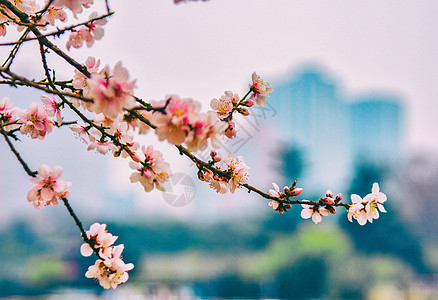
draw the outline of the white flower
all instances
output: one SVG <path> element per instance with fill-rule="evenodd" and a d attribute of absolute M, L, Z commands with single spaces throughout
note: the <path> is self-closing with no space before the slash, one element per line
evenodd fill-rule
<path fill-rule="evenodd" d="M 326 208 L 322 207 L 316 207 L 312 205 L 302 204 L 303 209 L 301 212 L 301 216 L 302 218 L 307 219 L 312 218 L 312 221 L 316 224 L 320 223 L 322 220 L 322 216 L 326 216 L 330 214 L 330 213 Z"/>

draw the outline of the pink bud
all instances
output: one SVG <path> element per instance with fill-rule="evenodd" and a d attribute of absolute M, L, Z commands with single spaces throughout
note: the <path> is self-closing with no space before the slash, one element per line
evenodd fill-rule
<path fill-rule="evenodd" d="M 137 162 L 138 164 L 141 160 L 137 153 L 134 153 L 132 157 L 131 157 L 133 161 Z"/>
<path fill-rule="evenodd" d="M 294 188 L 291 192 L 291 196 L 297 196 L 301 194 L 303 190 L 302 188 Z"/>
<path fill-rule="evenodd" d="M 326 195 L 326 197 L 333 198 L 333 192 L 331 190 L 327 190 Z"/>

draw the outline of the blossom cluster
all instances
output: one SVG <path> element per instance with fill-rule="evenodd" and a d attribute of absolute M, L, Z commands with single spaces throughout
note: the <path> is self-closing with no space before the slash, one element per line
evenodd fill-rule
<path fill-rule="evenodd" d="M 159 190 L 164 191 L 162 185 L 169 177 L 171 175 L 170 166 L 168 163 L 163 160 L 162 153 L 154 149 L 151 145 L 147 147 L 143 146 L 141 147 L 142 153 L 144 158 L 141 159 L 137 162 L 131 161 L 129 165 L 131 169 L 135 170 L 135 172 L 131 174 L 130 178 L 131 182 L 140 182 L 144 188 L 146 192 L 150 192 L 154 187 Z"/>
<path fill-rule="evenodd" d="M 57 0 L 53 1 L 41 15 L 39 12 L 44 7 L 46 7 L 50 0 L 45 0 L 42 7 L 37 1 L 33 0 L 12 0 L 12 4 L 18 9 L 29 16 L 29 22 L 38 24 L 40 29 L 45 30 L 47 25 L 55 26 L 55 21 L 58 20 L 62 22 L 66 22 L 68 18 L 66 13 L 63 9 L 58 3 L 62 1 Z M 7 26 L 15 26 L 19 32 L 25 28 L 20 22 L 21 20 L 4 5 L 0 4 L 0 8 L 1 8 L 3 12 L 0 12 L 0 36 L 5 36 L 7 32 Z"/>
<path fill-rule="evenodd" d="M 378 183 L 374 183 L 372 187 L 372 192 L 364 197 L 363 200 L 358 194 L 352 194 L 351 199 L 353 204 L 349 208 L 347 217 L 351 223 L 353 218 L 357 220 L 360 225 L 365 225 L 367 221 L 371 223 L 373 222 L 373 219 L 379 218 L 379 212 L 387 213 L 383 205 L 387 201 L 387 197 L 384 193 L 380 192 L 380 189 Z"/>
<path fill-rule="evenodd" d="M 73 29 L 71 34 L 69 36 L 68 40 L 66 44 L 67 49 L 70 50 L 71 47 L 76 48 L 81 48 L 85 41 L 86 47 L 91 47 L 94 43 L 95 40 L 100 40 L 104 34 L 104 30 L 101 26 L 107 23 L 106 19 L 93 20 L 97 18 L 97 14 L 98 13 L 94 12 L 90 14 L 89 19 L 90 21 L 76 29 Z"/>
<path fill-rule="evenodd" d="M 33 202 L 34 206 L 39 209 L 45 206 L 52 205 L 57 205 L 59 199 L 68 197 L 69 193 L 68 187 L 72 184 L 71 183 L 60 179 L 63 171 L 62 167 L 58 166 L 51 168 L 47 165 L 43 164 L 38 169 L 38 176 L 30 179 L 30 181 L 34 186 L 28 193 L 27 198 L 29 202 Z"/>
<path fill-rule="evenodd" d="M 76 69 L 72 83 L 73 87 L 82 93 L 86 97 L 93 99 L 92 102 L 81 101 L 76 103 L 77 106 L 81 105 L 88 110 L 97 113 L 102 113 L 106 116 L 112 118 L 117 118 L 126 109 L 132 108 L 135 104 L 135 99 L 132 94 L 135 84 L 135 80 L 130 81 L 127 69 L 122 66 L 121 62 L 117 62 L 112 72 L 108 64 L 99 71 L 100 60 L 96 60 L 94 57 L 89 57 L 84 64 L 91 75 L 90 79 Z"/>
<path fill-rule="evenodd" d="M 132 270 L 135 266 L 131 263 L 125 264 L 121 255 L 124 249 L 124 244 L 113 246 L 118 237 L 113 235 L 106 230 L 106 224 L 94 223 L 86 233 L 87 242 L 81 245 L 80 251 L 82 255 L 87 257 L 95 253 L 99 256 L 94 265 L 90 266 L 85 274 L 86 278 L 96 278 L 101 286 L 106 289 L 112 288 L 114 289 L 119 285 L 124 283 L 129 279 L 128 271 Z"/>
<path fill-rule="evenodd" d="M 65 22 L 68 20 L 66 9 L 70 11 L 75 18 L 82 12 L 84 8 L 88 8 L 93 4 L 94 0 L 59 0 L 51 1 L 50 5 L 46 7 L 50 0 L 45 0 L 44 5 L 40 5 L 34 0 L 12 0 L 15 7 L 28 15 L 30 23 L 38 24 L 41 30 L 46 30 L 48 25 L 54 27 L 57 31 L 56 21 Z M 104 34 L 104 30 L 101 26 L 107 23 L 106 18 L 98 18 L 97 12 L 92 12 L 89 17 L 89 21 L 82 25 L 72 28 L 66 46 L 68 50 L 72 47 L 79 48 L 85 43 L 89 47 L 93 46 L 94 41 L 102 38 Z M 0 12 L 0 36 L 5 36 L 7 32 L 7 26 L 10 25 L 16 26 L 17 30 L 21 31 L 24 27 L 21 23 L 19 18 L 6 7 L 3 5 L 0 6 L 4 13 Z M 42 14 L 39 12 L 46 8 Z"/>
<path fill-rule="evenodd" d="M 279 199 L 288 199 L 300 195 L 303 190 L 302 188 L 297 188 L 296 185 L 297 181 L 295 181 L 292 186 L 288 187 L 289 186 L 285 186 L 283 189 L 283 193 L 281 192 L 280 191 L 279 187 L 276 183 L 272 183 L 274 188 L 275 189 L 270 189 L 268 192 L 270 196 L 275 197 Z M 282 214 L 292 207 L 291 205 L 280 201 L 275 200 L 271 200 L 268 205 L 272 207 L 272 208 Z"/>
<path fill-rule="evenodd" d="M 233 113 L 237 112 L 244 116 L 249 116 L 249 110 L 247 109 L 255 104 L 262 106 L 266 105 L 266 97 L 268 97 L 273 90 L 272 86 L 260 79 L 260 77 L 254 72 L 252 75 L 252 84 L 249 85 L 249 92 L 243 99 L 239 100 L 238 94 L 234 94 L 230 91 L 226 91 L 223 96 L 218 99 L 215 98 L 211 100 L 210 107 L 216 112 L 219 119 L 227 123 L 224 133 L 230 139 L 235 137 L 237 133 L 233 119 Z M 245 98 L 249 95 L 248 99 Z"/>
<path fill-rule="evenodd" d="M 6 97 L 0 100 L 0 122 L 5 131 L 10 131 L 19 128 L 21 134 L 28 135 L 33 139 L 43 140 L 47 134 L 51 132 L 55 123 L 53 119 L 55 116 L 58 124 L 62 123 L 62 118 L 60 112 L 60 104 L 54 96 L 48 96 L 44 95 L 40 97 L 44 105 L 33 101 L 28 109 L 21 109 L 17 107 Z"/>
<path fill-rule="evenodd" d="M 339 204 L 342 199 L 342 193 L 337 194 L 336 198 L 334 200 L 332 191 L 328 190 L 327 189 L 326 196 L 320 199 L 318 204 L 315 205 L 301 204 L 303 208 L 301 212 L 301 217 L 305 219 L 311 218 L 316 225 L 322 221 L 322 217 L 331 214 L 335 214 L 336 212 L 335 204 Z"/>
<path fill-rule="evenodd" d="M 155 132 L 160 140 L 167 140 L 171 143 L 178 146 L 185 143 L 189 151 L 204 150 L 208 145 L 208 140 L 210 140 L 213 147 L 218 147 L 217 140 L 218 136 L 221 135 L 225 128 L 214 112 L 202 113 L 200 111 L 201 107 L 200 103 L 191 99 L 183 99 L 175 95 L 159 102 L 154 105 L 157 109 L 151 114 L 150 119 L 152 123 L 156 128 Z"/>
<path fill-rule="evenodd" d="M 228 168 L 225 170 L 221 170 L 219 163 L 222 159 L 214 150 L 210 154 L 212 159 L 209 163 L 212 169 L 219 171 L 220 172 L 214 172 L 210 169 L 206 167 L 199 169 L 198 176 L 200 180 L 210 183 L 210 187 L 214 189 L 218 193 L 224 194 L 228 192 L 234 193 L 236 189 L 247 183 L 249 179 L 249 174 L 248 170 L 251 169 L 246 165 L 242 156 L 236 156 L 231 154 L 222 160 Z"/>

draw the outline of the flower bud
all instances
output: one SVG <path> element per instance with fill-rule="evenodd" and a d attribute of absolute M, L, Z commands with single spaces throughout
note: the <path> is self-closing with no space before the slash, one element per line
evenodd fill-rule
<path fill-rule="evenodd" d="M 241 101 L 241 105 L 248 107 L 252 107 L 255 103 L 253 99 L 248 99 L 246 100 L 242 102 Z"/>
<path fill-rule="evenodd" d="M 324 198 L 323 197 L 323 201 L 327 204 L 331 204 L 331 205 L 335 203 L 333 199 L 334 198 L 328 197 Z"/>
<path fill-rule="evenodd" d="M 131 155 L 132 160 L 138 163 L 141 161 L 141 160 L 137 153 L 133 153 L 132 157 Z"/>
<path fill-rule="evenodd" d="M 326 195 L 326 197 L 333 198 L 333 192 L 331 190 L 327 190 Z"/>
<path fill-rule="evenodd" d="M 335 214 L 336 213 L 336 209 L 332 206 L 331 205 L 327 205 L 326 208 L 331 214 Z"/>
<path fill-rule="evenodd" d="M 293 188 L 293 189 L 290 193 L 290 195 L 294 197 L 295 196 L 297 196 L 301 194 L 303 190 L 302 188 Z"/>
<path fill-rule="evenodd" d="M 243 115 L 244 116 L 248 116 L 249 114 L 249 113 L 248 109 L 240 107 L 236 109 L 238 110 L 237 111 Z"/>

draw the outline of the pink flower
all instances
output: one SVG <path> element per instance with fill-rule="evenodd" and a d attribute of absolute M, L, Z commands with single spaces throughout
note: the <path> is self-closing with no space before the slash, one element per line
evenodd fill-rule
<path fill-rule="evenodd" d="M 86 233 L 89 242 L 81 245 L 80 251 L 82 255 L 87 257 L 91 255 L 94 251 L 93 248 L 97 250 L 103 253 L 104 249 L 109 247 L 114 244 L 118 237 L 113 235 L 106 230 L 106 224 L 94 223 Z M 92 248 L 90 245 L 90 244 L 94 247 Z"/>
<path fill-rule="evenodd" d="M 275 197 L 279 198 L 280 196 L 279 186 L 275 183 L 272 183 L 274 187 L 274 189 L 270 189 L 268 193 L 272 196 Z M 280 203 L 279 202 L 275 200 L 271 200 L 269 203 L 269 207 L 270 206 L 275 210 L 279 207 Z"/>
<path fill-rule="evenodd" d="M 384 193 L 380 192 L 379 185 L 378 183 L 374 183 L 372 187 L 372 193 L 369 194 L 364 197 L 363 201 L 368 203 L 367 206 L 368 206 L 367 211 L 372 209 L 370 208 L 372 207 L 376 207 L 382 212 L 386 212 L 386 211 L 383 205 L 387 200 L 387 196 Z M 378 217 L 378 212 L 377 215 Z"/>
<path fill-rule="evenodd" d="M 252 80 L 253 82 L 251 86 L 250 84 L 250 89 L 252 92 L 251 98 L 254 98 L 257 104 L 261 106 L 265 106 L 266 104 L 266 99 L 273 90 L 273 87 L 268 84 L 270 83 L 265 82 L 254 72 L 252 75 Z"/>
<path fill-rule="evenodd" d="M 94 223 L 86 233 L 89 242 L 82 244 L 80 251 L 83 256 L 90 256 L 93 252 L 97 251 L 100 258 L 95 263 L 95 264 L 89 267 L 85 275 L 88 278 L 95 278 L 99 280 L 100 285 L 106 289 L 112 288 L 114 289 L 119 285 L 127 281 L 129 277 L 127 271 L 133 269 L 134 265 L 131 263 L 125 264 L 121 258 L 124 247 L 123 243 L 122 245 L 112 246 L 118 237 L 113 235 L 106 230 L 106 224 Z"/>
<path fill-rule="evenodd" d="M 65 7 L 69 9 L 73 12 L 74 17 L 77 18 L 77 14 L 82 12 L 83 8 L 88 8 L 92 3 L 93 5 L 93 0 L 56 0 L 52 3 L 54 7 Z"/>
<path fill-rule="evenodd" d="M 20 112 L 18 108 L 16 108 L 9 98 L 6 97 L 0 100 L 0 123 L 3 123 L 3 127 L 6 131 L 12 130 L 19 127 L 19 125 L 13 122 L 18 122 Z M 4 125 L 5 123 L 14 123 L 12 124 L 8 125 Z"/>
<path fill-rule="evenodd" d="M 112 74 L 111 75 L 108 66 L 107 66 L 99 73 L 92 74 L 90 79 L 87 81 L 90 89 L 90 94 L 94 100 L 94 104 L 91 106 L 91 110 L 97 113 L 102 113 L 111 118 L 115 118 L 125 109 L 131 108 L 135 104 L 135 100 L 132 95 L 133 89 L 135 86 L 135 81 L 128 82 L 129 78 L 128 71 L 118 62 L 115 66 Z"/>
<path fill-rule="evenodd" d="M 93 150 L 95 150 L 100 153 L 104 155 L 108 153 L 109 152 L 114 152 L 118 150 L 116 146 L 110 141 L 109 141 L 98 139 L 99 140 L 94 140 L 87 148 L 88 151 Z"/>
<path fill-rule="evenodd" d="M 210 139 L 213 147 L 219 147 L 218 140 L 219 142 L 219 137 L 222 133 L 224 128 L 223 123 L 218 120 L 214 112 L 211 111 L 206 114 L 208 115 L 203 114 L 198 116 L 198 120 L 193 124 L 191 124 L 190 129 L 185 140 L 185 145 L 186 143 L 188 151 L 204 150 L 208 145 L 208 139 Z"/>
<path fill-rule="evenodd" d="M 301 204 L 303 208 L 301 212 L 301 217 L 305 219 L 313 218 L 312 219 L 312 221 L 316 224 L 320 223 L 322 220 L 322 216 L 326 216 L 330 214 L 329 210 L 323 207 L 316 206 L 304 204 Z"/>
<path fill-rule="evenodd" d="M 170 165 L 163 160 L 162 153 L 157 150 L 153 150 L 153 146 L 148 146 L 147 148 L 143 145 L 141 148 L 144 157 L 145 158 L 138 163 L 131 161 L 129 164 L 130 168 L 137 171 L 131 174 L 130 179 L 132 183 L 136 182 L 140 182 L 143 186 L 146 192 L 150 192 L 154 187 L 161 191 L 165 191 L 161 185 L 168 179 L 171 174 L 170 169 Z"/>
<path fill-rule="evenodd" d="M 367 221 L 367 215 L 365 210 L 364 209 L 364 205 L 360 202 L 362 202 L 362 198 L 358 195 L 354 194 L 350 196 L 353 203 L 354 204 L 349 207 L 347 217 L 350 222 L 352 222 L 352 218 L 356 219 L 360 225 L 365 225 Z"/>
<path fill-rule="evenodd" d="M 159 139 L 162 140 L 167 139 L 171 144 L 179 145 L 184 142 L 190 129 L 189 124 L 191 124 L 191 118 L 197 115 L 200 108 L 199 103 L 195 102 L 191 99 L 181 99 L 177 96 L 172 96 L 166 100 L 167 105 L 164 113 L 160 112 L 155 112 L 152 116 L 152 123 L 157 126 L 156 133 Z M 161 104 L 165 105 L 162 101 Z"/>
<path fill-rule="evenodd" d="M 81 72 L 75 69 L 74 72 L 74 76 L 72 84 L 75 89 L 77 89 L 82 90 L 83 94 L 84 97 L 91 98 L 91 96 L 88 84 L 88 77 L 87 77 Z M 98 69 L 100 65 L 100 60 L 95 61 L 97 60 L 93 57 L 89 56 L 85 62 L 85 66 L 90 74 L 98 74 L 99 70 Z M 89 109 L 92 103 L 87 102 L 83 102 L 81 103 L 87 107 L 83 108 Z"/>
<path fill-rule="evenodd" d="M 51 132 L 54 124 L 52 120 L 47 115 L 43 108 L 39 104 L 34 102 L 31 105 L 29 109 L 21 112 L 19 121 L 22 125 L 19 131 L 23 134 L 29 134 L 31 138 L 35 139 L 36 138 L 40 139 L 40 140 L 44 139 L 45 135 Z"/>
<path fill-rule="evenodd" d="M 164 111 L 157 111 L 151 115 L 151 122 L 157 127 L 155 132 L 160 140 L 167 139 L 171 144 L 180 145 L 185 142 L 189 151 L 202 150 L 206 148 L 210 139 L 213 147 L 218 147 L 218 138 L 225 129 L 221 121 L 217 120 L 216 113 L 212 112 L 205 114 L 200 114 L 200 104 L 192 99 L 182 99 L 177 96 L 172 96 L 165 101 L 162 101 L 159 105 L 165 107 Z"/>
<path fill-rule="evenodd" d="M 30 190 L 27 196 L 28 201 L 33 203 L 35 207 L 39 209 L 47 205 L 55 205 L 58 203 L 58 199 L 62 198 L 66 198 L 69 194 L 68 188 L 72 183 L 58 179 L 61 177 L 63 169 L 59 166 L 56 166 L 52 169 L 47 165 L 44 164 L 39 167 L 38 172 L 38 177 L 30 179 L 30 182 L 36 186 Z"/>
<path fill-rule="evenodd" d="M 347 217 L 351 223 L 352 218 L 356 219 L 360 225 L 365 225 L 367 221 L 371 223 L 373 222 L 373 219 L 379 219 L 379 212 L 386 212 L 385 208 L 383 207 L 383 203 L 387 201 L 387 196 L 380 191 L 378 183 L 374 183 L 372 189 L 372 193 L 368 194 L 363 199 L 358 195 L 355 194 L 351 195 L 351 198 L 353 205 L 350 206 Z"/>
<path fill-rule="evenodd" d="M 94 44 L 94 40 L 98 40 L 102 38 L 104 34 L 104 29 L 99 26 L 107 23 L 106 19 L 100 19 L 88 23 L 78 29 L 74 29 L 70 34 L 66 46 L 69 51 L 71 47 L 78 48 L 82 47 L 83 43 L 85 42 L 87 47 L 89 48 Z M 90 20 L 97 17 L 97 13 L 93 12 L 89 18 Z"/>
<path fill-rule="evenodd" d="M 75 133 L 86 143 L 95 141 L 95 137 L 88 132 L 90 130 L 91 126 L 86 124 L 82 121 L 77 121 L 77 123 L 75 124 L 70 125 L 69 128 Z"/>
<path fill-rule="evenodd" d="M 48 96 L 44 95 L 40 96 L 40 98 L 43 103 L 43 106 L 46 111 L 47 115 L 53 118 L 56 114 L 56 120 L 58 124 L 62 123 L 61 111 L 60 109 L 61 103 L 57 101 L 56 97 L 53 95 Z"/>
<path fill-rule="evenodd" d="M 224 161 L 228 167 L 228 171 L 231 172 L 230 179 L 227 183 L 231 193 L 234 193 L 235 189 L 248 182 L 249 176 L 248 170 L 250 169 L 244 162 L 244 157 L 240 156 L 229 155 Z"/>
<path fill-rule="evenodd" d="M 236 94 L 234 94 L 230 91 L 226 91 L 225 94 L 218 99 L 212 99 L 210 103 L 210 107 L 214 110 L 215 110 L 217 114 L 219 119 L 223 120 L 227 117 L 234 107 L 234 105 L 238 103 L 239 101 L 239 96 Z"/>
<path fill-rule="evenodd" d="M 55 26 L 55 20 L 57 19 L 61 21 L 62 22 L 66 22 L 67 18 L 67 15 L 64 10 L 60 8 L 56 8 L 52 6 L 51 5 L 43 15 L 40 21 L 40 23 L 44 24 L 47 23 L 53 26 Z"/>
<path fill-rule="evenodd" d="M 133 263 L 125 264 L 120 258 L 116 261 L 114 261 L 115 266 L 107 267 L 106 260 L 104 261 L 100 259 L 96 260 L 95 264 L 89 267 L 85 275 L 88 278 L 95 278 L 99 280 L 99 284 L 105 289 L 111 288 L 116 289 L 118 285 L 125 283 L 129 278 L 128 271 L 134 268 Z M 110 268 L 115 267 L 115 269 Z"/>
<path fill-rule="evenodd" d="M 109 134 L 113 135 L 117 141 L 126 146 L 129 150 L 126 150 L 122 148 L 120 148 L 117 152 L 119 155 L 120 153 L 123 158 L 130 156 L 130 154 L 126 151 L 131 151 L 131 153 L 134 153 L 139 148 L 139 144 L 137 142 L 133 141 L 134 137 L 132 133 L 128 131 L 128 125 L 126 122 L 122 122 L 118 120 L 116 120 L 113 125 L 110 129 L 106 130 Z"/>
<path fill-rule="evenodd" d="M 235 128 L 235 123 L 233 121 L 229 121 L 228 124 L 228 126 L 224 132 L 225 135 L 230 139 L 234 138 L 237 134 L 237 132 Z"/>

